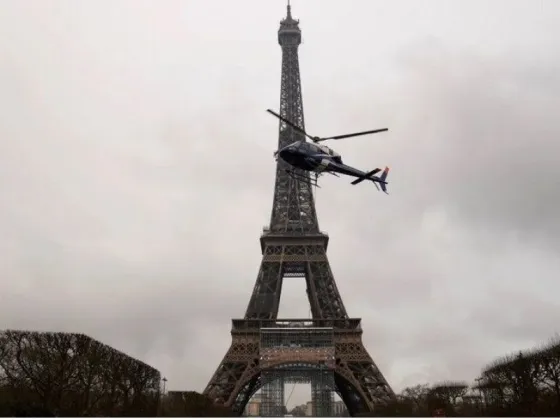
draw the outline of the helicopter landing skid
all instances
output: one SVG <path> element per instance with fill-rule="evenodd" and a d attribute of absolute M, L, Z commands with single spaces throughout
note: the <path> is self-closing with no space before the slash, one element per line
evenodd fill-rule
<path fill-rule="evenodd" d="M 309 176 L 302 175 L 291 170 L 287 169 L 285 169 L 286 173 L 292 178 L 296 180 L 310 183 L 310 185 L 320 188 L 320 187 L 317 182 L 317 177 L 318 179 L 319 174 L 315 173 L 316 175 L 315 179 L 314 179 Z"/>

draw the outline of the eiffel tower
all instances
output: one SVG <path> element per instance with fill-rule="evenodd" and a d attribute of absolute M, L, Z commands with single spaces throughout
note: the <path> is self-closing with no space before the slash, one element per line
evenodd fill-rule
<path fill-rule="evenodd" d="M 316 400 L 315 416 L 321 416 L 321 408 L 330 400 L 324 394 L 333 391 L 339 394 L 351 415 L 369 412 L 393 399 L 394 393 L 362 343 L 361 319 L 349 317 L 337 288 L 326 254 L 329 238 L 327 234 L 320 231 L 314 201 L 312 185 L 304 180 L 295 178 L 286 173 L 286 164 L 278 159 L 270 226 L 264 229 L 260 241 L 263 257 L 255 285 L 244 318 L 232 320 L 232 344 L 203 393 L 217 403 L 231 408 L 236 415 L 241 415 L 250 398 L 262 387 L 264 399 L 276 391 L 277 404 L 283 405 L 283 381 L 296 382 L 306 375 L 311 377 L 312 399 Z M 301 42 L 299 20 L 292 19 L 291 8 L 288 2 L 286 18 L 279 23 L 278 40 L 282 50 L 282 62 L 280 114 L 300 127 L 305 128 L 298 56 L 298 48 Z M 304 320 L 297 319 L 283 320 L 277 319 L 283 278 L 305 278 L 312 319 Z M 278 149 L 298 140 L 305 140 L 304 136 L 280 121 Z M 270 409 L 260 416 L 283 416 L 282 412 L 275 411 Z M 330 416 L 328 408 L 322 416 Z"/>

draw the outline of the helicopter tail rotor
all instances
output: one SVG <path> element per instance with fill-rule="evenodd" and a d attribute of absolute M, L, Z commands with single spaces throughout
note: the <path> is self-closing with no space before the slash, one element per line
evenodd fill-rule
<path fill-rule="evenodd" d="M 380 184 L 382 191 L 388 194 L 386 185 L 387 185 L 386 179 L 388 175 L 389 171 L 389 167 L 386 167 L 382 173 L 381 178 L 380 176 L 381 181 Z"/>

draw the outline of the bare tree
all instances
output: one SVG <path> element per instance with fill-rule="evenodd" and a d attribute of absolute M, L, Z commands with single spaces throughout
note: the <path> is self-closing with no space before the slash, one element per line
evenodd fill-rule
<path fill-rule="evenodd" d="M 427 415 L 428 411 L 428 396 L 430 389 L 429 384 L 420 384 L 415 386 L 405 388 L 397 398 L 401 406 L 403 411 L 407 411 L 411 414 L 422 415 Z"/>
<path fill-rule="evenodd" d="M 451 381 L 446 381 L 433 385 L 429 391 L 429 394 L 438 398 L 442 399 L 447 404 L 456 405 L 462 397 L 466 394 L 469 389 L 469 385 L 465 382 Z"/>
<path fill-rule="evenodd" d="M 4 398 L 14 406 L 36 407 L 57 415 L 84 416 L 104 416 L 117 415 L 154 416 L 158 412 L 160 373 L 155 369 L 112 348 L 81 334 L 49 333 L 10 330 L 0 333 L 0 384 L 4 385 Z"/>
<path fill-rule="evenodd" d="M 535 355 L 535 361 L 540 365 L 541 374 L 542 388 L 555 396 L 557 402 L 560 404 L 560 339 L 556 338 L 547 343 L 547 345 L 542 347 Z"/>

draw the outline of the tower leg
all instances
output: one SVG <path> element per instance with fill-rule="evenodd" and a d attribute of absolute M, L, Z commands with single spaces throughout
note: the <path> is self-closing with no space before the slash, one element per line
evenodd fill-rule
<path fill-rule="evenodd" d="M 312 376 L 311 385 L 312 413 L 313 417 L 332 417 L 333 413 L 333 402 L 334 376 L 332 371 L 319 371 L 318 373 Z"/>
<path fill-rule="evenodd" d="M 262 375 L 262 381 L 265 383 L 261 389 L 261 410 L 260 417 L 284 417 L 284 379 L 281 375 L 277 375 L 273 370 Z"/>

